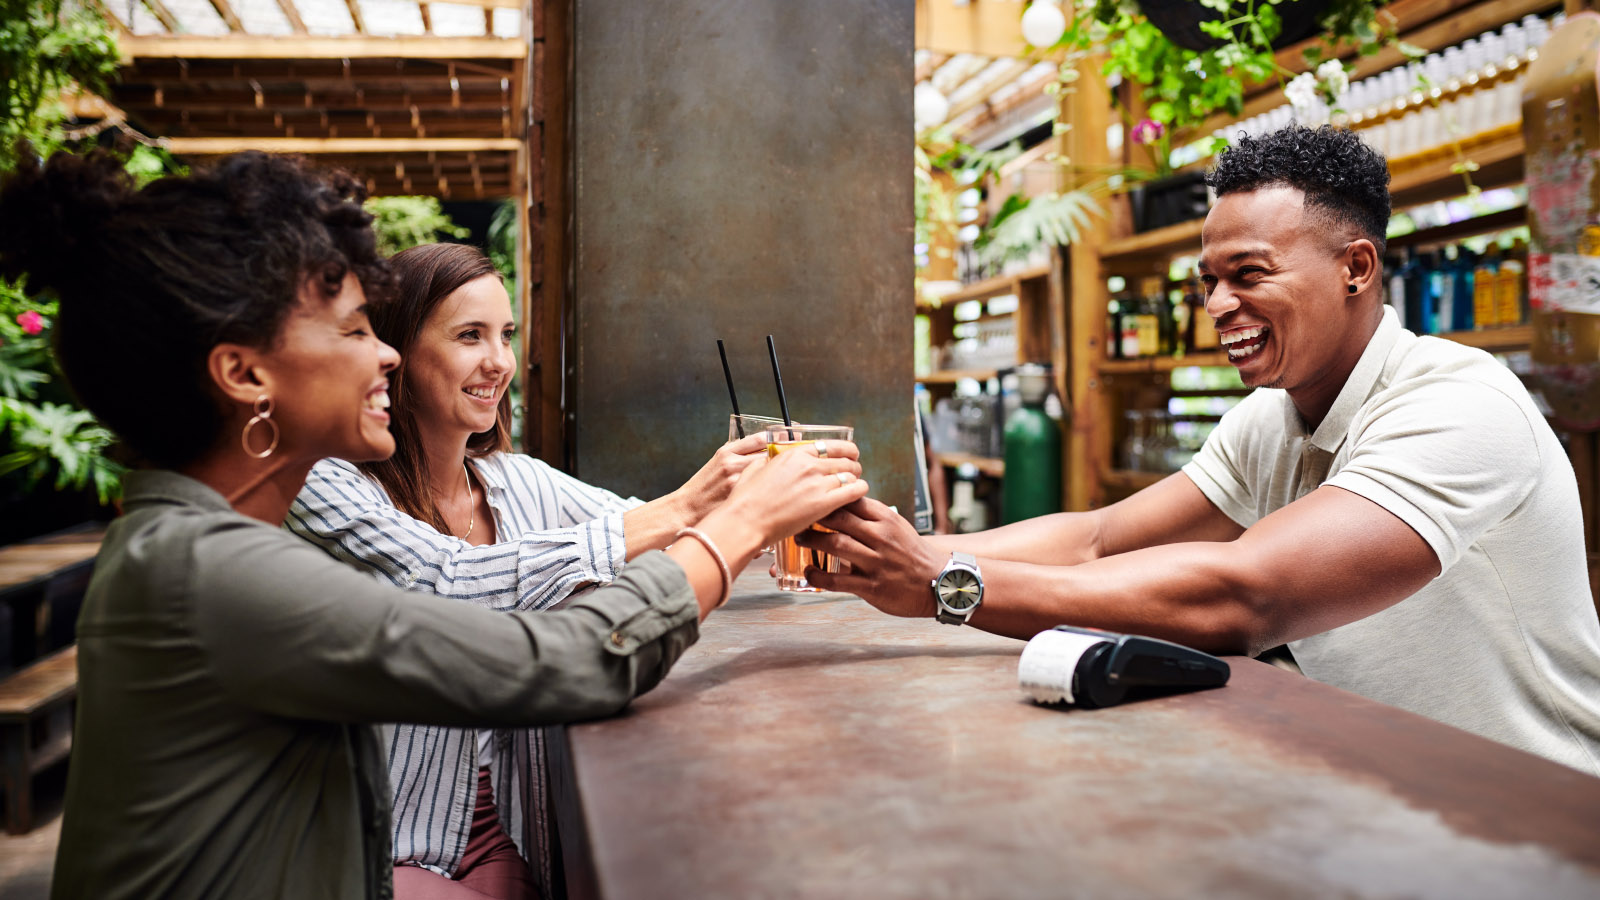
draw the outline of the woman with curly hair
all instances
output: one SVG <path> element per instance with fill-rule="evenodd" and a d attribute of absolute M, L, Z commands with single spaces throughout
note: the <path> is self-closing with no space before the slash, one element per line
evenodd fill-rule
<path fill-rule="evenodd" d="M 850 446 L 825 458 L 787 454 L 749 474 L 720 506 L 666 550 L 640 556 L 616 581 L 558 612 L 504 614 L 428 601 L 345 566 L 279 528 L 314 462 L 327 456 L 370 461 L 390 455 L 388 379 L 398 356 L 372 334 L 365 309 L 386 292 L 388 279 L 352 178 L 319 174 L 292 160 L 248 152 L 191 177 L 162 179 L 136 192 L 115 158 L 56 155 L 46 166 L 28 158 L 0 189 L 0 274 L 59 297 L 56 355 L 73 391 L 148 464 L 127 476 L 122 516 L 108 530 L 80 616 L 77 730 L 53 885 L 56 897 L 385 897 L 391 893 L 390 809 L 375 722 L 529 726 L 607 715 L 655 684 L 697 635 L 699 621 L 728 595 L 729 569 L 747 564 L 763 542 L 794 531 L 865 492 Z"/>

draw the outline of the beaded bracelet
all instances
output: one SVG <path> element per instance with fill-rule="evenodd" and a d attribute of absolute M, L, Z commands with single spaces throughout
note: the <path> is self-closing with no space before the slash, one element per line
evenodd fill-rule
<path fill-rule="evenodd" d="M 687 536 L 695 539 L 702 545 L 718 566 L 722 584 L 722 589 L 719 601 L 714 608 L 719 608 L 727 603 L 731 595 L 732 574 L 730 568 L 723 555 L 711 539 L 697 528 L 687 527 L 677 532 L 675 540 Z"/>

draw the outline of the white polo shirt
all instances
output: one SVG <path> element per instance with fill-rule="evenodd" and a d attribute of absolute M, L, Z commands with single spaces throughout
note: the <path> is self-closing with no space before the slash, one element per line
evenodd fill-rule
<path fill-rule="evenodd" d="M 1412 596 L 1374 615 L 1289 645 L 1297 661 L 1310 677 L 1600 775 L 1600 626 L 1589 590 L 1581 514 L 1574 473 L 1564 450 L 1517 377 L 1483 351 L 1401 329 L 1393 309 L 1385 306 L 1381 323 L 1322 424 L 1310 434 L 1284 390 L 1258 389 L 1226 416 L 1184 472 L 1223 513 L 1245 528 L 1326 483 L 1356 493 L 1397 516 L 1423 537 L 1439 558 L 1442 574 Z"/>

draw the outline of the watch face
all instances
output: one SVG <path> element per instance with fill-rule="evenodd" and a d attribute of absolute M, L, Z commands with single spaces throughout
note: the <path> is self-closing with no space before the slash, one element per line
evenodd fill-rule
<path fill-rule="evenodd" d="M 938 594 L 945 607 L 954 612 L 962 612 L 972 609 L 978 604 L 981 588 L 979 580 L 976 574 L 965 569 L 952 569 L 942 575 L 938 583 Z"/>

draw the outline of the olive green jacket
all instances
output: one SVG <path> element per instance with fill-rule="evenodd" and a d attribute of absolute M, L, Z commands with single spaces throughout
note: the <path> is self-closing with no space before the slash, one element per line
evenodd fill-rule
<path fill-rule="evenodd" d="M 52 891 L 54 898 L 366 898 L 390 896 L 389 791 L 374 722 L 525 726 L 559 723 L 614 713 L 657 683 L 698 634 L 697 603 L 680 567 L 660 552 L 641 555 L 614 582 L 562 611 L 509 614 L 413 595 L 345 566 L 292 535 L 236 513 L 216 491 L 174 472 L 134 472 L 127 478 L 123 515 L 108 530 L 78 623 L 79 685 L 76 732 Z"/>

